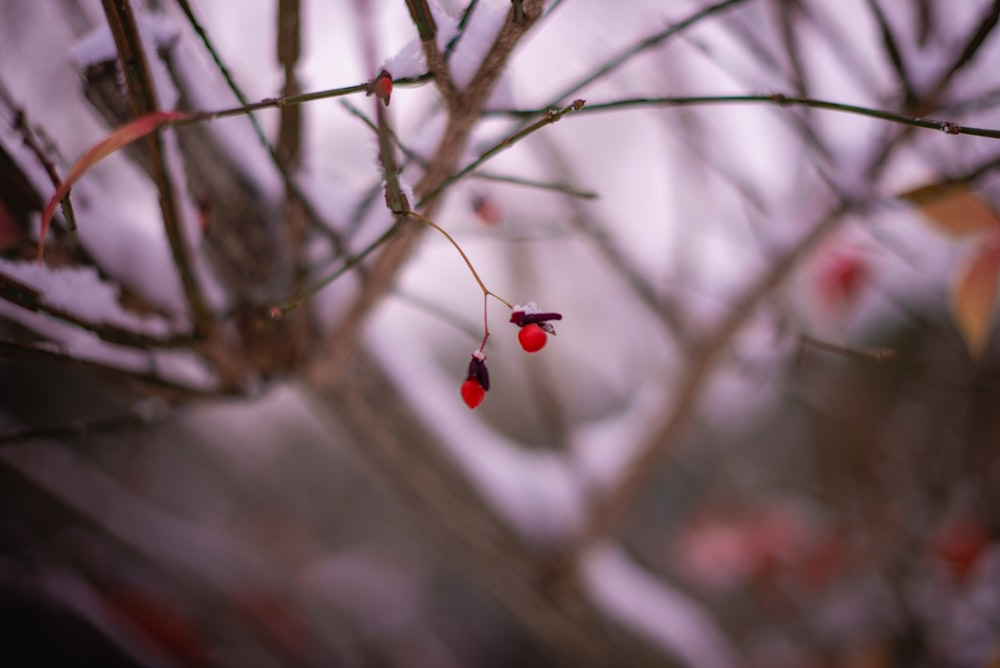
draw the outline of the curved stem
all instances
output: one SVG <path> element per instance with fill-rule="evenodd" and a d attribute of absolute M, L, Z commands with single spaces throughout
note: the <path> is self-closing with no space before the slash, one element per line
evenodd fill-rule
<path fill-rule="evenodd" d="M 406 215 L 413 217 L 430 226 L 441 234 L 453 245 L 460 255 L 484 294 L 484 298 L 491 297 L 502 303 L 513 311 L 513 305 L 509 302 L 488 289 L 464 251 L 454 238 L 445 230 L 427 217 L 413 211 L 408 211 Z"/>

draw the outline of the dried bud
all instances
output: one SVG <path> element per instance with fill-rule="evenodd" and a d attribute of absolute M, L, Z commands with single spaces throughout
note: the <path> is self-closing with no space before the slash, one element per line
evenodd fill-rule
<path fill-rule="evenodd" d="M 393 82 L 391 74 L 383 68 L 378 74 L 373 82 L 369 83 L 366 95 L 369 96 L 374 95 L 384 102 L 385 106 L 389 106 L 390 98 L 393 88 Z"/>
<path fill-rule="evenodd" d="M 489 375 L 485 363 L 485 356 L 480 349 L 472 353 L 472 358 L 469 364 L 467 376 L 461 387 L 461 396 L 470 409 L 474 409 L 482 402 L 489 387 Z"/>

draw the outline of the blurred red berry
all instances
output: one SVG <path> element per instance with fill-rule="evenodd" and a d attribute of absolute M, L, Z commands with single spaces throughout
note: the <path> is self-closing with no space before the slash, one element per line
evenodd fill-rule
<path fill-rule="evenodd" d="M 180 608 L 156 593 L 128 587 L 114 587 L 104 595 L 111 614 L 134 631 L 141 633 L 180 663 L 187 666 L 209 666 L 208 652 L 203 635 L 193 619 L 189 618 Z"/>
<path fill-rule="evenodd" d="M 500 209 L 494 200 L 485 196 L 478 196 L 473 199 L 472 204 L 473 210 L 476 216 L 485 224 L 489 226 L 493 226 L 497 225 L 501 222 L 502 216 Z"/>
<path fill-rule="evenodd" d="M 968 579 L 979 560 L 990 544 L 990 537 L 986 527 L 978 518 L 972 515 L 964 514 L 949 518 L 940 526 L 932 537 L 932 549 L 937 559 L 956 582 L 963 583 Z"/>
<path fill-rule="evenodd" d="M 486 391 L 476 378 L 469 378 L 462 383 L 461 390 L 461 395 L 463 400 L 470 409 L 474 409 L 484 400 Z"/>
<path fill-rule="evenodd" d="M 821 299 L 828 308 L 841 309 L 850 307 L 857 301 L 862 289 L 871 277 L 871 271 L 866 259 L 854 251 L 840 250 L 831 253 L 825 260 L 820 270 L 817 286 Z"/>
<path fill-rule="evenodd" d="M 537 352 L 543 348 L 547 339 L 547 335 L 544 329 L 537 323 L 530 323 L 521 327 L 518 333 L 518 339 L 522 348 L 529 353 Z"/>

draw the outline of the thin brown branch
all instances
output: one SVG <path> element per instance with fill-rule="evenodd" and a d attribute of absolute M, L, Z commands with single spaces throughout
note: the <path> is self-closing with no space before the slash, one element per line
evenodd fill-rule
<path fill-rule="evenodd" d="M 211 326 L 212 318 L 191 257 L 191 250 L 177 204 L 173 181 L 166 164 L 162 142 L 158 134 L 154 133 L 146 139 L 151 156 L 155 182 L 160 195 L 159 200 L 164 224 L 174 261 L 180 276 L 195 325 L 196 333 L 206 333 Z M 134 117 L 159 111 L 159 105 L 136 23 L 136 19 L 129 0 L 103 0 L 104 10 L 115 41 L 132 104 Z"/>
<path fill-rule="evenodd" d="M 437 41 L 437 26 L 427 0 L 405 0 L 408 9 L 412 20 L 417 29 L 428 70 L 442 95 L 446 108 L 451 109 L 458 103 L 459 99 L 451 74 L 447 58 L 440 50 Z"/>
<path fill-rule="evenodd" d="M 503 138 L 485 151 L 475 160 L 446 179 L 436 188 L 427 193 L 418 204 L 418 207 L 437 196 L 443 189 L 472 172 L 491 158 L 512 146 L 526 137 L 548 125 L 553 124 L 569 113 L 578 111 L 585 106 L 585 100 L 575 100 L 573 103 L 559 110 L 549 110 L 538 121 Z"/>

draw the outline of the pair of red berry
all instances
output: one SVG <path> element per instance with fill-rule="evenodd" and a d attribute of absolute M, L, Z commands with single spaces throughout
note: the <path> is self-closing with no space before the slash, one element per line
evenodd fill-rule
<path fill-rule="evenodd" d="M 534 302 L 524 306 L 515 306 L 510 321 L 519 327 L 518 340 L 523 349 L 529 353 L 535 353 L 542 349 L 546 343 L 548 334 L 556 335 L 550 320 L 562 320 L 562 314 L 550 312 L 540 312 Z M 486 357 L 481 348 L 472 354 L 466 378 L 461 387 L 461 396 L 470 409 L 474 409 L 482 402 L 489 387 L 489 375 L 485 363 Z"/>

